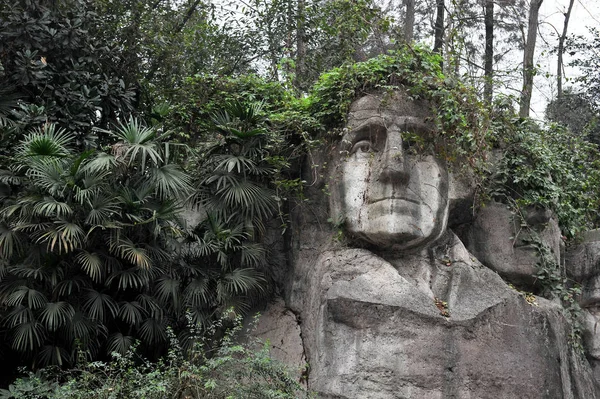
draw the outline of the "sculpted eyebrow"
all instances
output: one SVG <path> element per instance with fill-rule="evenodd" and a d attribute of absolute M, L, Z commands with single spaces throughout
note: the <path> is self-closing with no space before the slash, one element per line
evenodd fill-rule
<path fill-rule="evenodd" d="M 387 127 L 385 125 L 384 121 L 380 118 L 370 118 L 370 119 L 362 123 L 354 128 L 346 135 L 345 140 L 352 142 L 354 142 L 368 138 L 373 137 L 378 137 L 386 132 Z"/>
<path fill-rule="evenodd" d="M 401 131 L 406 131 L 418 133 L 432 133 L 434 129 L 434 126 L 423 121 L 422 119 L 414 117 L 401 117 L 397 120 L 396 124 Z"/>

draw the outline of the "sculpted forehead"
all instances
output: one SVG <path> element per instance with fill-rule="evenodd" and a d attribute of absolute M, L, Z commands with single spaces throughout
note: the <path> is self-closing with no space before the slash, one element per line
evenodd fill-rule
<path fill-rule="evenodd" d="M 351 105 L 348 117 L 348 126 L 352 127 L 371 117 L 380 116 L 393 119 L 396 116 L 411 116 L 426 119 L 432 118 L 433 114 L 429 105 L 426 101 L 420 100 L 412 100 L 405 91 L 398 90 L 391 93 L 380 93 L 368 94 L 354 101 Z"/>

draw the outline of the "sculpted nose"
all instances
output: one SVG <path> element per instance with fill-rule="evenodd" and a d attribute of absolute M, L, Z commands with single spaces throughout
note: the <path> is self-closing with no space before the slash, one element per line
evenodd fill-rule
<path fill-rule="evenodd" d="M 381 165 L 379 180 L 388 183 L 396 185 L 405 185 L 408 183 L 409 175 L 407 169 L 407 165 L 403 148 L 403 141 L 399 130 L 395 129 L 390 129 L 388 132 L 385 148 L 382 152 L 380 161 Z"/>

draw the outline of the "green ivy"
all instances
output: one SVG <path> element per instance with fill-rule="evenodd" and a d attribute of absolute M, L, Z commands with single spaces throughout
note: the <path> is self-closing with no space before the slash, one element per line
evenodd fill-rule
<path fill-rule="evenodd" d="M 400 87 L 405 88 L 413 99 L 422 99 L 431 104 L 433 120 L 437 127 L 433 141 L 437 152 L 448 161 L 456 163 L 467 160 L 470 165 L 479 169 L 491 142 L 491 132 L 488 128 L 487 108 L 479 100 L 475 92 L 456 79 L 446 76 L 442 71 L 442 56 L 425 48 L 405 46 L 398 50 L 376 57 L 364 62 L 344 65 L 322 75 L 310 93 L 307 103 L 307 112 L 319 120 L 330 135 L 335 135 L 338 128 L 344 124 L 352 101 L 364 94 L 376 90 L 390 91 Z"/>

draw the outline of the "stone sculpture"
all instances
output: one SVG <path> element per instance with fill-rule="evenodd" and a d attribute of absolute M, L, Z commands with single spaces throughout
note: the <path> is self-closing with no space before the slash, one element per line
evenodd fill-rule
<path fill-rule="evenodd" d="M 600 392 L 600 240 L 599 231 L 595 230 L 585 234 L 581 243 L 570 248 L 566 253 L 565 261 L 568 277 L 581 285 L 582 291 L 579 302 L 582 308 L 582 316 L 583 344 L 586 356 L 591 364 L 597 388 Z"/>
<path fill-rule="evenodd" d="M 524 209 L 518 214 L 505 204 L 492 201 L 479 210 L 475 220 L 466 235 L 462 236 L 469 251 L 486 266 L 497 272 L 508 281 L 526 289 L 533 290 L 536 282 L 538 257 L 538 252 L 532 245 L 532 234 L 536 234 L 540 242 L 548 247 L 554 256 L 557 264 L 561 264 L 562 243 L 560 229 L 557 221 L 550 210 L 531 207 Z"/>
<path fill-rule="evenodd" d="M 540 298 L 531 303 L 521 294 L 507 285 L 497 273 L 482 265 L 447 227 L 449 203 L 449 182 L 447 166 L 431 150 L 428 144 L 433 135 L 430 106 L 423 101 L 410 99 L 401 88 L 392 93 L 370 93 L 352 103 L 344 136 L 320 156 L 313 154 L 313 162 L 327 166 L 328 183 L 314 189 L 312 209 L 298 209 L 290 253 L 290 268 L 285 292 L 286 302 L 301 320 L 303 346 L 309 367 L 309 388 L 324 398 L 592 398 L 595 394 L 589 365 L 571 349 L 568 343 L 569 327 L 559 304 Z M 322 224 L 328 218 L 338 231 L 337 235 Z M 328 191 L 329 196 L 320 195 L 320 190 Z"/>

